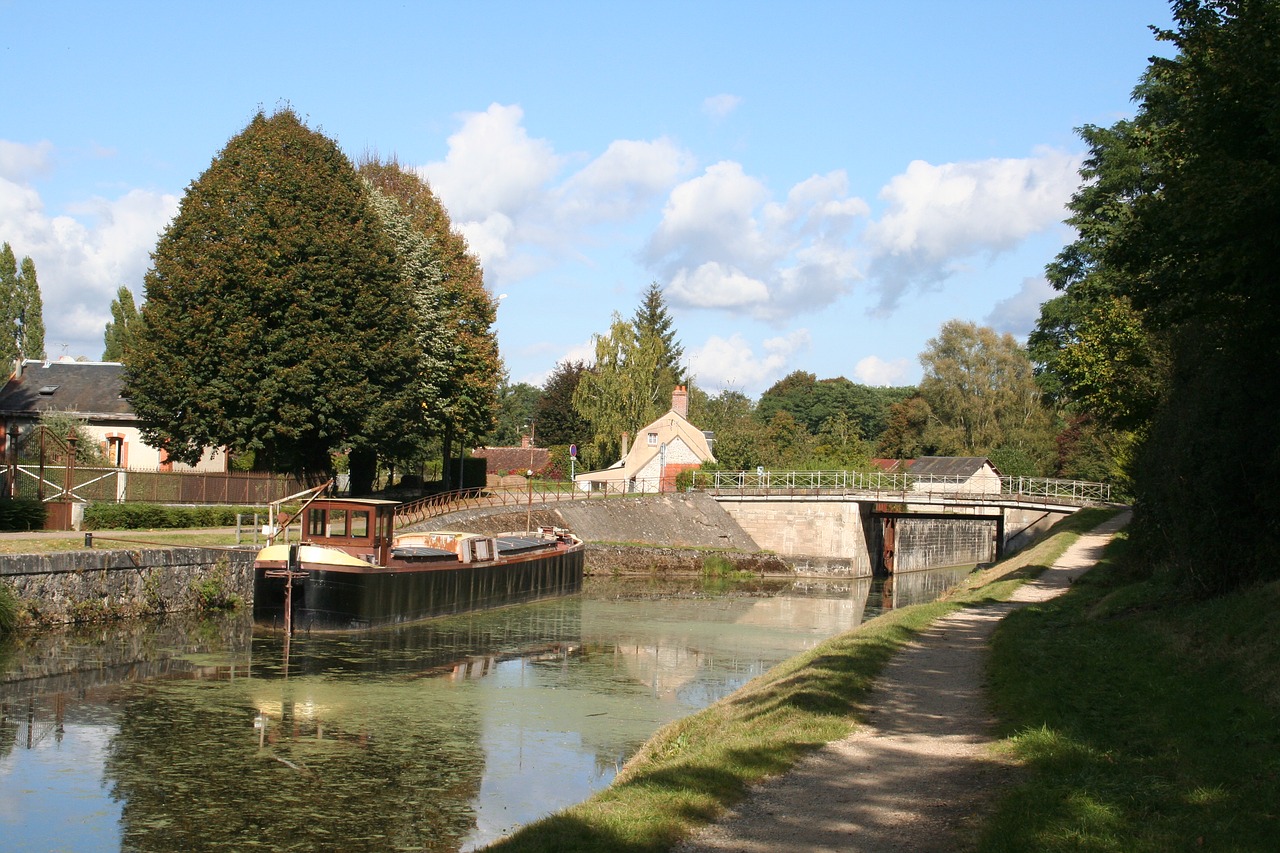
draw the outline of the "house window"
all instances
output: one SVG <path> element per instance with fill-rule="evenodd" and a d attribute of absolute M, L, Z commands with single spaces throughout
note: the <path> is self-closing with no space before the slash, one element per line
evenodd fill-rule
<path fill-rule="evenodd" d="M 118 468 L 123 467 L 124 463 L 124 440 L 123 436 L 108 436 L 106 440 L 107 461 L 108 465 Z"/>
<path fill-rule="evenodd" d="M 649 432 L 647 435 L 647 442 L 649 446 L 658 446 L 658 434 L 655 432 Z"/>

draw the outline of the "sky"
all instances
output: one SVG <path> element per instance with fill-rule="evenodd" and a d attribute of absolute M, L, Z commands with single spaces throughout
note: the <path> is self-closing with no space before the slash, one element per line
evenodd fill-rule
<path fill-rule="evenodd" d="M 48 357 L 101 357 L 111 302 L 122 284 L 141 302 L 151 253 L 189 186 L 256 113 L 288 106 L 352 157 L 392 155 L 428 180 L 484 267 L 486 285 L 498 302 L 496 331 L 510 381 L 540 385 L 560 360 L 592 360 L 592 336 L 607 334 L 614 313 L 630 319 L 651 281 L 662 287 L 692 382 L 711 394 L 729 389 L 755 397 L 794 370 L 874 385 L 913 385 L 922 375 L 918 357 L 948 319 L 968 320 L 1025 339 L 1051 290 L 1043 269 L 1073 234 L 1063 223 L 1085 149 L 1075 129 L 1132 116 L 1132 91 L 1152 54 L 1169 54 L 1149 28 L 1171 26 L 1164 0 L 932 0 L 817 2 L 384 2 L 0 0 L 0 239 L 35 262 L 43 297 Z"/>

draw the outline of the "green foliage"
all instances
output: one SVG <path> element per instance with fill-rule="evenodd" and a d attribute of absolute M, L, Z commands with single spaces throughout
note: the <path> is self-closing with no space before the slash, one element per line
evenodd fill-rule
<path fill-rule="evenodd" d="M 456 474 L 456 465 L 448 464 L 456 445 L 473 444 L 492 431 L 497 407 L 497 389 L 503 373 L 493 326 L 497 305 L 484 286 L 482 267 L 461 234 L 454 230 L 446 210 L 426 183 L 392 159 L 384 162 L 369 158 L 360 164 L 360 175 L 384 195 L 395 198 L 412 226 L 426 238 L 432 263 L 438 271 L 439 317 L 417 324 L 419 343 L 425 353 L 430 345 L 445 360 L 439 364 L 441 371 L 432 381 L 439 394 L 439 405 L 431 415 L 439 421 L 444 474 L 447 483 Z"/>
<path fill-rule="evenodd" d="M 540 439 L 545 445 L 570 444 L 586 445 L 595 433 L 592 424 L 573 406 L 573 396 L 582 377 L 588 368 L 579 360 L 559 362 L 545 382 L 536 403 L 535 414 Z"/>
<path fill-rule="evenodd" d="M 144 440 L 166 449 L 177 461 L 194 462 L 206 446 L 226 446 L 234 453 L 253 451 L 260 468 L 322 479 L 329 474 L 332 451 L 388 439 L 417 365 L 413 336 L 413 303 L 400 275 L 395 247 L 380 225 L 363 184 L 333 141 L 305 127 L 290 109 L 268 117 L 261 113 L 217 155 L 207 170 L 189 186 L 178 213 L 159 240 L 147 275 L 141 327 L 125 354 L 127 395 L 144 425 Z"/>
<path fill-rule="evenodd" d="M 936 448 L 931 439 L 930 432 L 933 413 L 927 401 L 922 396 L 914 395 L 890 406 L 885 430 L 880 436 L 876 451 L 877 455 L 882 458 L 905 460 L 927 455 L 936 455 Z"/>
<path fill-rule="evenodd" d="M 20 267 L 10 245 L 6 242 L 0 248 L 0 364 L 12 365 L 17 358 L 44 359 L 46 355 L 44 337 L 43 309 L 35 265 L 30 257 L 23 257 Z"/>
<path fill-rule="evenodd" d="M 12 588 L 6 582 L 0 582 L 0 637 L 4 637 L 16 628 L 18 621 L 20 605 L 17 597 Z"/>
<path fill-rule="evenodd" d="M 0 530 L 11 531 L 26 531 L 43 529 L 46 515 L 46 508 L 43 502 L 35 499 L 6 499 L 0 499 Z"/>
<path fill-rule="evenodd" d="M 43 305 L 34 263 L 30 257 L 23 257 L 18 279 L 19 304 L 17 318 L 17 340 L 18 350 L 23 358 L 42 360 L 46 357 L 45 346 L 45 330 L 43 320 Z"/>
<path fill-rule="evenodd" d="M 498 411 L 494 429 L 484 439 L 484 445 L 495 447 L 510 447 L 519 446 L 523 437 L 530 435 L 532 423 L 534 433 L 533 437 L 538 446 L 547 446 L 552 443 L 552 438 L 546 434 L 543 423 L 537 418 L 542 392 L 537 388 L 527 383 L 508 384 L 504 381 L 498 390 Z"/>
<path fill-rule="evenodd" d="M 74 436 L 76 440 L 75 459 L 77 466 L 103 465 L 105 461 L 103 449 L 88 429 L 88 420 L 68 412 L 50 410 L 41 413 L 38 429 L 27 433 L 23 438 L 19 451 L 19 460 L 33 465 L 39 461 L 41 449 L 41 431 L 44 432 L 45 465 L 65 465 L 69 437 Z"/>
<path fill-rule="evenodd" d="M 112 318 L 106 325 L 104 333 L 104 351 L 101 360 L 106 361 L 120 362 L 124 360 L 124 355 L 141 321 L 141 314 L 136 305 L 132 292 L 127 286 L 121 285 L 110 307 Z"/>
<path fill-rule="evenodd" d="M 223 610 L 239 608 L 241 602 L 240 596 L 230 590 L 230 569 L 228 561 L 222 559 L 216 564 L 205 578 L 191 582 L 191 592 L 199 610 Z"/>
<path fill-rule="evenodd" d="M 683 348 L 677 339 L 674 324 L 660 287 L 656 281 L 650 284 L 634 314 L 631 322 L 636 334 L 637 347 L 647 338 L 657 338 L 662 354 L 657 363 L 657 370 L 663 377 L 669 377 L 673 385 L 680 384 L 684 381 L 681 363 L 684 353 Z"/>
<path fill-rule="evenodd" d="M 924 372 L 919 394 L 928 404 L 932 419 L 925 438 L 944 455 L 988 455 L 996 448 L 1017 449 L 1035 461 L 1041 472 L 1049 467 L 1052 451 L 1052 427 L 1026 352 L 1011 335 L 998 336 L 992 329 L 955 319 L 943 324 L 938 337 L 931 339 L 920 357 Z"/>
<path fill-rule="evenodd" d="M 236 525 L 237 514 L 251 515 L 255 512 L 263 512 L 262 507 L 202 506 L 173 506 L 143 503 L 124 503 L 94 502 L 86 505 L 83 522 L 85 530 L 164 529 L 226 527 Z"/>
<path fill-rule="evenodd" d="M 767 423 L 778 410 L 786 411 L 802 423 L 811 434 L 818 435 L 830 419 L 843 416 L 862 438 L 879 437 L 887 427 L 891 407 L 914 394 L 916 389 L 908 387 L 876 387 L 857 384 L 843 377 L 819 380 L 811 373 L 796 371 L 776 383 L 762 395 L 757 406 L 757 416 Z"/>
<path fill-rule="evenodd" d="M 1137 114 L 1108 128 L 1085 127 L 1081 132 L 1091 149 L 1081 174 L 1087 181 L 1069 204 L 1079 239 L 1065 247 L 1047 273 L 1069 303 L 1042 317 L 1037 357 L 1052 386 L 1097 423 L 1130 432 L 1141 444 L 1132 456 L 1133 490 L 1137 503 L 1133 534 L 1154 567 L 1170 569 L 1201 593 L 1216 593 L 1280 574 L 1274 555 L 1280 546 L 1280 496 L 1270 487 L 1240 489 L 1240 482 L 1270 484 L 1280 480 L 1280 458 L 1270 437 L 1280 416 L 1280 399 L 1257 373 L 1280 361 L 1280 263 L 1272 223 L 1280 220 L 1280 135 L 1275 132 L 1280 85 L 1280 4 L 1272 0 L 1178 0 L 1173 7 L 1176 29 L 1157 34 L 1177 49 L 1174 56 L 1153 58 L 1136 92 Z M 1229 500 L 1230 511 L 1211 510 Z"/>

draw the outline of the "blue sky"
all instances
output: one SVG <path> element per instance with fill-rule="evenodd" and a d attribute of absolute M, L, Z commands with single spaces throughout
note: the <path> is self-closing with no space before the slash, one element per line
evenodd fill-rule
<path fill-rule="evenodd" d="M 561 358 L 590 358 L 592 335 L 607 332 L 613 311 L 629 318 L 651 280 L 663 286 L 694 382 L 712 393 L 728 387 L 754 397 L 794 369 L 873 384 L 910 384 L 920 379 L 918 355 L 947 319 L 962 318 L 1025 337 L 1050 291 L 1042 269 L 1071 235 L 1062 222 L 1084 149 L 1073 129 L 1131 115 L 1131 92 L 1152 53 L 1166 52 L 1147 25 L 1170 26 L 1164 0 L 1047 0 L 1043 2 L 653 2 L 642 4 L 550 2 L 69 2 L 65 0 L 0 0 L 0 238 L 36 263 L 44 299 L 48 355 L 100 357 L 111 300 L 122 283 L 141 301 L 149 254 L 188 186 L 257 111 L 286 103 L 355 158 L 369 151 L 394 156 L 429 179 L 485 267 L 487 285 L 500 300 L 496 330 L 511 380 L 539 384 Z"/>

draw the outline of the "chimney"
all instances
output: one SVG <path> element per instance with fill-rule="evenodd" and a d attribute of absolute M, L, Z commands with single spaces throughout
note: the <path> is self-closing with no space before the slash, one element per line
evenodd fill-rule
<path fill-rule="evenodd" d="M 521 445 L 522 449 L 527 449 L 531 447 L 531 440 L 530 436 L 526 435 L 522 435 L 521 440 Z"/>
<path fill-rule="evenodd" d="M 687 419 L 688 415 L 688 395 L 686 386 L 681 385 L 674 388 L 672 394 L 672 399 L 671 410 L 682 417 Z"/>
<path fill-rule="evenodd" d="M 621 455 L 624 459 L 627 456 L 629 448 L 629 433 L 625 432 L 621 432 Z"/>

